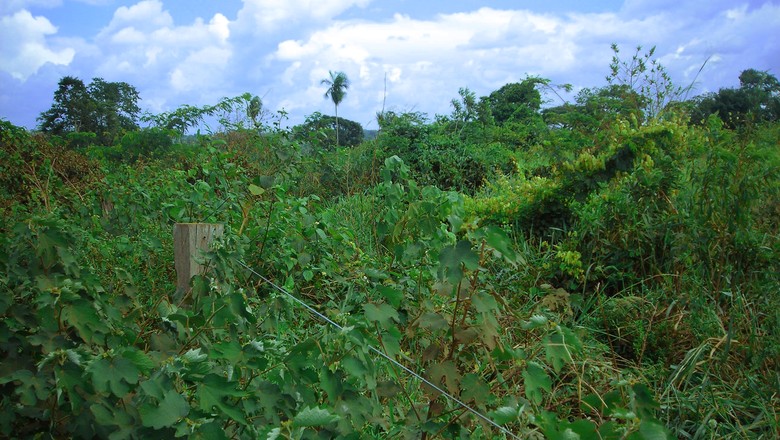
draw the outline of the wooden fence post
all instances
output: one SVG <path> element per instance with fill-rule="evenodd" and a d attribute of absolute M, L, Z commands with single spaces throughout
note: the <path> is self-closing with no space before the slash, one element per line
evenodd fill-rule
<path fill-rule="evenodd" d="M 175 267 L 177 274 L 177 295 L 181 295 L 189 289 L 190 279 L 195 275 L 203 275 L 206 271 L 207 267 L 197 261 L 197 257 L 203 252 L 209 251 L 213 240 L 223 235 L 224 225 L 207 223 L 176 223 L 174 227 L 174 251 Z"/>

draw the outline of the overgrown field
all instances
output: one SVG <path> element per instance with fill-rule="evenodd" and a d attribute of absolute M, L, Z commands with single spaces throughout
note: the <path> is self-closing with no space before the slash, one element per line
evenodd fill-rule
<path fill-rule="evenodd" d="M 777 121 L 725 121 L 713 115 L 693 122 L 690 107 L 673 106 L 652 118 L 604 102 L 608 93 L 585 95 L 578 106 L 563 106 L 545 114 L 534 109 L 502 119 L 469 108 L 468 90 L 453 114 L 431 121 L 419 113 L 383 113 L 377 138 L 351 147 L 323 148 L 320 137 L 274 126 L 248 129 L 238 126 L 193 138 L 178 138 L 157 127 L 127 133 L 111 146 L 34 133 L 0 121 L 0 316 L 0 436 L 22 438 L 402 438 L 550 438 L 554 439 L 777 438 L 780 432 L 780 126 Z M 171 229 L 178 222 L 223 223 L 226 234 L 204 258 L 212 272 L 193 278 L 188 292 L 176 292 Z M 436 390 L 377 353 L 382 353 L 441 388 Z M 290 298 L 289 292 L 333 322 L 329 324 Z"/>

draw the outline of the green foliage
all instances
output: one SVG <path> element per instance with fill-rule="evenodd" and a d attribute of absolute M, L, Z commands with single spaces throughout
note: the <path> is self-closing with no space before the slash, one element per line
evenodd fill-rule
<path fill-rule="evenodd" d="M 519 83 L 514 83 L 506 84 L 483 99 L 486 102 L 492 116 L 497 124 L 502 125 L 508 122 L 514 122 L 527 123 L 527 121 L 537 115 L 542 103 L 542 98 L 540 93 L 537 89 L 538 84 L 545 82 L 542 80 L 534 77 L 530 77 Z"/>
<path fill-rule="evenodd" d="M 646 118 L 652 120 L 660 118 L 670 104 L 681 99 L 684 94 L 685 90 L 675 85 L 666 69 L 655 56 L 655 46 L 643 54 L 641 45 L 637 47 L 630 60 L 621 59 L 618 45 L 613 43 L 611 47 L 613 52 L 613 57 L 610 66 L 610 72 L 606 79 L 610 85 L 620 85 L 626 87 L 640 97 L 639 102 Z"/>
<path fill-rule="evenodd" d="M 49 212 L 59 206 L 67 206 L 78 205 L 101 176 L 101 171 L 96 164 L 80 154 L 65 147 L 58 142 L 50 142 L 42 136 L 32 134 L 5 121 L 0 121 L 0 198 L 0 210 L 4 210 L 18 204 Z"/>
<path fill-rule="evenodd" d="M 114 149 L 96 148 L 90 135 L 68 135 L 68 141 L 99 160 L 88 160 L 57 137 L 34 134 L 0 121 L 2 214 L 0 239 L 0 437 L 167 438 L 773 438 L 776 433 L 778 334 L 780 201 L 777 123 L 745 124 L 734 130 L 715 116 L 695 125 L 670 107 L 645 121 L 639 109 L 654 99 L 641 84 L 653 72 L 652 53 L 615 78 L 636 78 L 638 83 L 584 90 L 576 103 L 524 120 L 497 121 L 485 101 L 462 88 L 450 114 L 429 122 L 423 113 L 380 113 L 377 140 L 309 155 L 299 133 L 275 125 L 260 127 L 262 104 L 247 93 L 207 116 L 222 118 L 224 131 L 174 146 L 164 126 L 128 133 Z M 176 222 L 224 223 L 225 235 L 198 258 L 210 268 L 177 293 L 171 231 Z M 179 114 L 185 127 L 207 113 L 186 108 Z"/>
<path fill-rule="evenodd" d="M 100 78 L 94 78 L 90 84 L 86 85 L 78 78 L 67 76 L 61 79 L 51 108 L 40 115 L 39 119 L 41 131 L 61 135 L 77 132 L 88 132 L 95 133 L 99 142 L 103 145 L 110 145 L 124 133 L 138 128 L 137 120 L 140 109 L 137 104 L 139 99 L 138 93 L 134 87 L 124 82 L 107 82 Z"/>
<path fill-rule="evenodd" d="M 304 123 L 298 126 L 293 127 L 293 138 L 308 145 L 315 151 L 331 151 L 340 146 L 344 146 L 353 147 L 359 145 L 364 140 L 363 127 L 357 122 L 342 118 L 337 121 L 335 117 L 321 114 L 318 111 L 307 117 Z M 340 132 L 338 142 L 336 138 L 336 128 L 338 124 Z"/>
<path fill-rule="evenodd" d="M 142 118 L 143 122 L 148 122 L 158 129 L 167 130 L 172 130 L 182 136 L 192 129 L 205 125 L 208 132 L 217 131 L 217 126 L 213 130 L 208 124 L 215 118 L 224 131 L 249 129 L 262 129 L 263 121 L 267 115 L 263 108 L 262 100 L 258 97 L 247 93 L 233 97 L 224 97 L 215 104 L 201 106 L 183 105 L 174 110 L 157 114 L 145 114 Z"/>
<path fill-rule="evenodd" d="M 699 96 L 693 100 L 694 107 L 692 111 L 691 119 L 695 122 L 701 124 L 706 124 L 709 116 L 716 113 L 724 122 L 727 127 L 734 128 L 750 123 L 777 121 L 780 116 L 780 83 L 774 75 L 753 69 L 747 69 L 740 74 L 740 85 L 739 89 L 729 88 L 723 88 L 716 92 Z"/>
<path fill-rule="evenodd" d="M 102 154 L 108 159 L 123 162 L 132 163 L 140 159 L 145 160 L 151 160 L 163 158 L 169 153 L 173 146 L 173 140 L 174 132 L 171 130 L 164 130 L 157 128 L 146 128 L 126 133 L 119 141 L 116 146 L 112 147 Z"/>

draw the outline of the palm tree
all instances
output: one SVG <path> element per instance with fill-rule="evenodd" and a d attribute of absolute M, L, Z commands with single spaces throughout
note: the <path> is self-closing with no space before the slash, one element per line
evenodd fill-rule
<path fill-rule="evenodd" d="M 320 84 L 328 86 L 328 90 L 324 93 L 325 98 L 331 98 L 335 106 L 336 126 L 336 145 L 339 146 L 339 129 L 338 106 L 346 95 L 346 91 L 349 87 L 349 80 L 345 73 L 329 71 L 330 78 L 323 79 Z"/>

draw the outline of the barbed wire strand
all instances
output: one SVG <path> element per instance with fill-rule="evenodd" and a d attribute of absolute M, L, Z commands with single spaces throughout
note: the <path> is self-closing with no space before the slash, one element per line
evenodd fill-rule
<path fill-rule="evenodd" d="M 488 417 L 417 373 L 380 350 L 369 344 L 368 349 L 404 371 L 427 385 L 464 409 L 470 412 L 502 432 L 511 438 L 520 440 L 520 438 Z M 277 285 L 267 278 L 243 262 L 239 260 L 238 263 L 260 279 L 288 297 L 314 315 L 340 331 L 344 331 L 344 327 L 335 322 L 282 287 Z"/>

